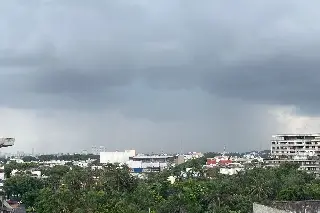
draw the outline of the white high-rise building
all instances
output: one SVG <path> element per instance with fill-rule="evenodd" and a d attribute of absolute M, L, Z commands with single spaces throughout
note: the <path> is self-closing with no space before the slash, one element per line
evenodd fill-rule
<path fill-rule="evenodd" d="M 300 164 L 300 169 L 312 172 L 320 173 L 320 134 L 280 134 L 278 135 L 274 135 L 271 141 L 271 159 L 267 159 L 265 162 L 274 165 L 278 165 L 283 162 L 294 162 Z"/>
<path fill-rule="evenodd" d="M 276 158 L 280 159 L 281 158 L 291 158 L 291 159 L 297 156 L 320 156 L 320 134 L 283 134 L 279 135 L 275 135 L 273 136 L 273 140 L 271 142 L 271 155 Z"/>
<path fill-rule="evenodd" d="M 107 149 L 103 146 L 92 146 L 92 148 L 91 153 L 97 155 L 101 154 L 99 153 L 102 152 L 106 152 Z"/>

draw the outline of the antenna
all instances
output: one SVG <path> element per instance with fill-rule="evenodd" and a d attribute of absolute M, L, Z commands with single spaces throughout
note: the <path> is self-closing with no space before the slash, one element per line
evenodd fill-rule
<path fill-rule="evenodd" d="M 226 146 L 224 146 L 224 150 L 222 155 L 224 156 L 226 152 Z"/>

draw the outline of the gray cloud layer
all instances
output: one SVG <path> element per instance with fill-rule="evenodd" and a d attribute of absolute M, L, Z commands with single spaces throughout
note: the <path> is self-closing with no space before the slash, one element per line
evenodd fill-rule
<path fill-rule="evenodd" d="M 301 108 L 303 113 L 318 113 L 317 104 L 320 74 L 318 58 L 319 54 L 319 15 L 316 9 L 319 3 L 315 1 L 304 2 L 294 1 L 264 1 L 256 2 L 248 1 L 220 3 L 209 1 L 141 1 L 63 1 L 55 0 L 39 1 L 30 1 L 8 1 L 0 3 L 0 91 L 0 105 L 16 109 L 51 110 L 56 111 L 67 110 L 92 113 L 92 129 L 89 128 L 85 135 L 97 130 L 100 124 L 97 113 L 106 110 L 116 111 L 128 119 L 146 119 L 156 123 L 167 122 L 184 122 L 189 128 L 184 130 L 177 126 L 177 131 L 170 134 L 172 141 L 166 143 L 167 148 L 183 134 L 192 136 L 195 140 L 200 124 L 206 127 L 198 137 L 202 142 L 199 149 L 210 148 L 209 142 L 221 149 L 223 142 L 240 149 L 245 144 L 250 148 L 255 146 L 257 140 L 265 141 L 269 134 L 277 128 L 265 126 L 264 121 L 268 119 L 264 108 L 257 104 L 295 105 Z M 149 137 L 143 139 L 136 136 L 131 143 L 112 138 L 125 146 L 130 143 L 136 144 L 140 150 L 144 148 L 134 141 L 146 140 L 155 145 L 162 141 Z M 224 142 L 227 132 L 231 128 L 240 135 L 238 142 Z M 243 129 L 243 118 L 252 122 L 251 128 Z M 159 125 L 155 137 L 164 132 Z M 255 131 L 253 139 L 247 129 Z M 225 106 L 227 99 L 233 99 L 232 103 Z M 87 142 L 74 139 L 82 144 Z M 75 114 L 71 121 L 80 115 Z M 171 149 L 177 150 L 178 144 Z M 149 134 L 142 131 L 140 135 Z"/>

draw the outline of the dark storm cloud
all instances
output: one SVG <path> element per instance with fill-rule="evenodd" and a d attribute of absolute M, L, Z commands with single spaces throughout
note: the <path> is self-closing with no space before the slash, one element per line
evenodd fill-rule
<path fill-rule="evenodd" d="M 0 125 L 0 135 L 16 136 L 18 140 L 14 148 L 26 150 L 35 149 L 51 152 L 55 150 L 72 152 L 76 149 L 90 149 L 91 145 L 104 145 L 110 150 L 135 148 L 139 151 L 180 150 L 180 141 L 183 141 L 185 151 L 221 151 L 224 145 L 233 151 L 261 148 L 259 143 L 264 143 L 263 148 L 269 148 L 269 136 L 279 130 L 279 124 L 269 110 L 278 112 L 276 107 L 256 105 L 262 103 L 300 105 L 302 101 L 310 103 L 311 87 L 318 88 L 317 78 L 319 48 L 315 47 L 320 33 L 318 9 L 320 5 L 317 1 L 236 1 L 230 2 L 175 0 L 150 1 L 146 0 L 97 0 L 93 1 L 77 0 L 42 0 L 15 1 L 0 2 L 0 113 L 2 121 Z M 317 108 L 310 104 L 308 111 Z"/>
<path fill-rule="evenodd" d="M 318 24 L 319 16 L 308 4 L 295 1 L 253 3 L 248 1 L 223 3 L 184 1 L 163 1 L 159 3 L 151 3 L 147 1 L 96 1 L 89 4 L 84 1 L 35 1 L 20 3 L 13 1 L 9 3 L 2 3 L 8 11 L 0 14 L 1 19 L 12 24 L 1 28 L 4 49 L 0 51 L 1 87 L 2 95 L 16 92 L 16 98 L 12 97 L 12 105 L 25 105 L 24 99 L 19 97 L 27 94 L 39 101 L 29 102 L 30 107 L 39 103 L 62 107 L 64 100 L 69 107 L 73 101 L 78 107 L 80 103 L 87 106 L 100 104 L 103 108 L 107 103 L 119 100 L 130 100 L 131 90 L 119 91 L 120 87 L 130 88 L 132 83 L 138 81 L 158 89 L 188 89 L 199 88 L 223 97 L 239 98 L 259 103 L 291 104 L 299 106 L 307 102 L 311 103 L 319 97 L 317 91 L 320 87 L 317 79 L 320 78 L 318 61 L 319 49 L 310 47 L 317 43 L 320 30 Z M 8 13 L 16 7 L 21 13 Z M 16 74 L 7 74 L 14 68 Z"/>
<path fill-rule="evenodd" d="M 313 104 L 319 100 L 320 96 L 319 92 L 320 86 L 320 75 L 319 71 L 320 67 L 320 62 L 316 59 L 308 59 L 303 56 L 299 57 L 288 57 L 288 55 L 280 55 L 264 61 L 251 61 L 242 64 L 230 69 L 227 69 L 207 80 L 208 90 L 226 97 L 239 98 L 264 103 L 291 105 L 296 105 Z"/>

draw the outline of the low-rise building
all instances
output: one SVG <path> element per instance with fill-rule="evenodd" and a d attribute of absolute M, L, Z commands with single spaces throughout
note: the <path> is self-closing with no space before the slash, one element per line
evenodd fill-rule
<path fill-rule="evenodd" d="M 199 158 L 204 156 L 202 153 L 198 152 L 190 152 L 188 153 L 183 155 L 185 160 L 186 161 Z"/>
<path fill-rule="evenodd" d="M 171 162 L 173 161 L 174 157 L 175 156 L 163 155 L 140 155 L 142 154 L 136 155 L 136 150 L 126 150 L 123 152 L 101 152 L 100 155 L 100 163 L 105 164 L 110 163 L 115 164 L 113 163 L 117 163 L 121 165 L 125 164 L 131 169 L 132 173 L 158 172 L 159 172 L 168 167 Z"/>
<path fill-rule="evenodd" d="M 221 155 L 223 156 L 217 156 L 213 158 L 207 158 L 206 165 L 208 167 L 227 166 L 225 165 L 227 165 L 231 163 L 232 163 L 231 157 L 229 156 Z"/>
<path fill-rule="evenodd" d="M 185 162 L 186 161 L 184 155 L 176 155 L 174 159 L 174 163 L 175 165 L 179 165 Z"/>
<path fill-rule="evenodd" d="M 219 173 L 221 174 L 230 175 L 234 175 L 240 172 L 240 171 L 244 171 L 245 170 L 244 166 L 239 163 L 232 163 L 227 166 L 220 167 L 220 169 Z"/>
<path fill-rule="evenodd" d="M 113 152 L 100 152 L 100 163 L 105 164 L 109 163 L 113 164 L 116 163 L 123 164 L 129 161 L 129 158 L 132 157 L 136 156 L 136 151 L 134 150 L 126 150 L 123 152 L 117 152 L 119 151 Z"/>
<path fill-rule="evenodd" d="M 130 159 L 127 163 L 130 169 L 131 168 L 134 173 L 153 172 L 157 172 L 161 171 L 169 166 L 170 163 L 173 162 L 174 156 L 164 155 L 138 155 L 136 156 L 130 157 Z"/>
<path fill-rule="evenodd" d="M 320 213 L 320 201 L 316 200 L 308 200 L 306 201 L 276 201 L 272 202 L 267 206 L 255 203 L 253 205 L 253 213 L 303 213 Z"/>

